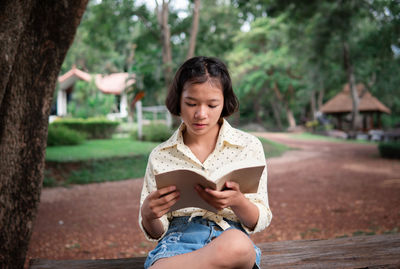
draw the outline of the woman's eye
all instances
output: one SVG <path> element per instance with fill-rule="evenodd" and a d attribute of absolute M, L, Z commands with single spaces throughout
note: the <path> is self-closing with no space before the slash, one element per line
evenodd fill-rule
<path fill-rule="evenodd" d="M 190 103 L 186 103 L 186 105 L 188 105 L 189 107 L 193 107 L 197 104 Z"/>
<path fill-rule="evenodd" d="M 216 108 L 218 106 L 216 105 L 209 105 L 210 108 Z"/>

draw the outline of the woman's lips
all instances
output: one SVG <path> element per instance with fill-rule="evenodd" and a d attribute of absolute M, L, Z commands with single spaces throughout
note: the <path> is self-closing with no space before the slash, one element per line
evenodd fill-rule
<path fill-rule="evenodd" d="M 202 124 L 194 123 L 196 124 L 192 124 L 197 128 L 203 128 L 207 125 L 206 124 Z"/>

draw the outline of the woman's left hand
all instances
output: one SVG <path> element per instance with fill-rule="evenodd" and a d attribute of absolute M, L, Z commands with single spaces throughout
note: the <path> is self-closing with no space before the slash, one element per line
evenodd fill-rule
<path fill-rule="evenodd" d="M 203 188 L 199 185 L 195 187 L 196 190 L 201 197 L 209 204 L 218 210 L 221 210 L 228 207 L 234 208 L 241 205 L 246 199 L 243 193 L 241 193 L 239 184 L 235 182 L 231 181 L 227 181 L 225 184 L 225 190 L 219 191 L 213 190 L 209 188 Z"/>

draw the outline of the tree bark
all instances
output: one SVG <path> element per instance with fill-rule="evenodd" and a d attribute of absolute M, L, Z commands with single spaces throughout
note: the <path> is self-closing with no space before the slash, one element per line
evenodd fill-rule
<path fill-rule="evenodd" d="M 270 98 L 269 97 L 269 101 L 273 111 L 274 118 L 279 130 L 283 130 L 283 127 L 280 115 L 280 109 L 279 104 Z"/>
<path fill-rule="evenodd" d="M 0 226 L 0 268 L 23 268 L 26 254 L 39 202 L 43 176 L 49 112 L 58 74 L 67 51 L 70 46 L 86 6 L 88 0 L 43 1 L 37 0 L 3 0 L 0 4 L 0 67 L 2 71 L 0 78 Z"/>
<path fill-rule="evenodd" d="M 347 43 L 348 42 L 343 42 L 343 50 L 344 62 L 344 66 L 346 70 L 351 95 L 352 99 L 352 131 L 356 131 L 359 115 L 359 98 L 356 86 L 355 77 L 352 62 L 351 64 L 349 47 Z"/>
<path fill-rule="evenodd" d="M 318 107 L 317 106 L 317 111 L 321 111 L 320 110 L 323 104 L 323 101 L 325 90 L 324 82 L 321 79 L 320 85 L 321 85 L 319 90 L 318 93 L 319 93 L 318 95 L 318 99 L 317 103 Z"/>
<path fill-rule="evenodd" d="M 316 110 L 317 112 L 316 103 L 316 94 L 315 90 L 311 90 L 310 102 L 310 106 L 312 119 L 314 122 L 316 119 Z"/>
<path fill-rule="evenodd" d="M 157 5 L 157 15 L 159 24 L 161 31 L 162 54 L 163 64 L 163 69 L 166 89 L 168 89 L 170 84 L 172 81 L 172 57 L 170 37 L 171 37 L 170 28 L 168 23 L 169 13 L 169 1 L 163 0 L 161 8 Z"/>
<path fill-rule="evenodd" d="M 294 129 L 296 126 L 296 122 L 292 111 L 289 105 L 289 101 L 284 98 L 279 89 L 277 83 L 274 83 L 273 89 L 276 96 L 278 100 L 282 102 L 285 109 L 286 114 L 289 126 L 289 129 Z M 292 92 L 293 94 L 293 88 L 290 84 L 288 92 Z M 287 98 L 292 98 L 292 94 L 289 94 Z"/>
<path fill-rule="evenodd" d="M 285 104 L 285 109 L 288 122 L 289 126 L 289 130 L 294 130 L 292 129 L 296 128 L 296 123 L 293 112 L 290 108 L 288 104 Z"/>
<path fill-rule="evenodd" d="M 261 116 L 261 108 L 262 108 L 260 100 L 262 99 L 262 90 L 260 90 L 257 94 L 257 96 L 254 101 L 254 111 L 256 118 L 257 125 L 258 124 L 262 126 L 263 124 Z"/>
<path fill-rule="evenodd" d="M 198 31 L 199 19 L 200 4 L 200 0 L 195 0 L 194 4 L 193 17 L 191 32 L 190 36 L 189 51 L 188 49 L 187 59 L 192 58 L 194 55 L 195 48 L 196 44 L 196 40 Z"/>

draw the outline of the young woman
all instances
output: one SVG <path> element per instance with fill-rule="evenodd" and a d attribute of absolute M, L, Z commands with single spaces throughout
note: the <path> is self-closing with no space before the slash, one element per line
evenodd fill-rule
<path fill-rule="evenodd" d="M 267 171 L 263 170 L 257 194 L 242 194 L 237 183 L 227 181 L 224 191 L 216 191 L 196 185 L 195 189 L 204 200 L 218 210 L 218 214 L 198 208 L 186 208 L 169 212 L 170 207 L 176 203 L 180 194 L 174 185 L 157 190 L 155 180 L 156 174 L 177 169 L 188 168 L 201 170 L 207 173 L 211 173 L 226 164 L 251 158 L 266 163 L 262 145 L 256 137 L 231 127 L 225 119 L 238 109 L 238 101 L 233 91 L 230 76 L 224 63 L 215 58 L 195 57 L 186 61 L 177 71 L 166 100 L 167 107 L 173 115 L 180 116 L 182 123 L 178 130 L 165 142 L 156 147 L 150 155 L 146 171 L 141 197 L 141 206 L 139 216 L 139 223 L 147 238 L 158 242 L 156 248 L 150 252 L 145 263 L 146 268 L 259 268 L 261 253 L 247 235 L 265 229 L 270 223 L 272 216 L 268 203 L 267 186 Z"/>

